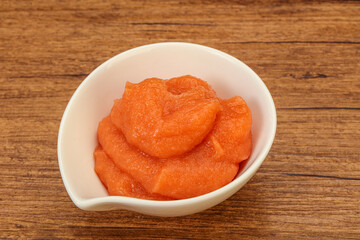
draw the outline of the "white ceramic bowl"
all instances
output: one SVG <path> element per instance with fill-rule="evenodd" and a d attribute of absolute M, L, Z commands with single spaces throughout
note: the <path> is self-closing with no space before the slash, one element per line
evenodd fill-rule
<path fill-rule="evenodd" d="M 148 45 L 135 48 L 122 53 L 110 59 L 102 64 L 89 75 L 85 79 L 74 93 L 66 108 L 60 125 L 58 137 L 58 158 L 60 170 L 64 184 L 69 195 L 75 205 L 84 210 L 101 211 L 106 210 L 125 209 L 156 216 L 178 216 L 196 213 L 211 207 L 225 200 L 236 192 L 255 174 L 267 155 L 273 142 L 276 130 L 276 112 L 273 100 L 267 88 L 260 78 L 246 65 L 234 57 L 215 49 L 191 43 L 174 43 L 168 42 Z M 122 97 L 126 80 L 135 83 L 150 77 L 157 77 L 166 79 L 187 74 L 193 75 L 209 82 L 221 98 L 228 98 L 238 95 L 244 98 L 252 112 L 253 124 L 252 128 L 253 138 L 253 149 L 250 159 L 232 182 L 216 191 L 197 197 L 183 200 L 165 201 L 156 201 L 117 196 L 108 196 L 107 192 L 94 171 L 94 163 L 93 152 L 97 144 L 96 134 L 99 121 L 109 113 L 113 104 L 113 100 Z"/>

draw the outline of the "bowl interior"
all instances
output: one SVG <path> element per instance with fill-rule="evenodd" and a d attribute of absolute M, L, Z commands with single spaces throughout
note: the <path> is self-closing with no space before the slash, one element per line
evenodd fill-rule
<path fill-rule="evenodd" d="M 252 111 L 253 123 L 252 129 L 254 146 L 251 157 L 238 176 L 247 170 L 271 145 L 275 131 L 276 119 L 274 104 L 270 94 L 261 80 L 253 71 L 240 61 L 226 54 L 214 49 L 194 44 L 180 43 L 163 43 L 149 45 L 133 49 L 116 56 L 101 65 L 86 78 L 73 95 L 64 113 L 59 132 L 58 147 L 59 164 L 64 183 L 71 198 L 79 201 L 99 197 L 107 196 L 107 193 L 94 171 L 94 163 L 93 152 L 97 144 L 96 132 L 99 121 L 109 114 L 114 100 L 122 96 L 126 81 L 136 83 L 150 77 L 157 77 L 166 79 L 187 74 L 195 76 L 207 81 L 216 91 L 221 98 L 228 98 L 238 95 L 244 98 Z"/>

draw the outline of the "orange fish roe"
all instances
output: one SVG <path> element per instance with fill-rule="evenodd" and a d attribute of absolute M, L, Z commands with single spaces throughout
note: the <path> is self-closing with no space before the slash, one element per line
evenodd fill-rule
<path fill-rule="evenodd" d="M 239 167 L 239 163 L 248 158 L 251 152 L 252 145 L 251 130 L 251 113 L 245 101 L 240 97 L 236 97 L 226 100 L 219 99 L 213 89 L 203 80 L 188 75 L 168 80 L 163 80 L 155 78 L 147 79 L 138 84 L 127 83 L 122 99 L 116 100 L 110 115 L 101 121 L 98 128 L 99 147 L 94 152 L 96 173 L 111 195 L 127 196 L 146 199 L 161 200 L 183 199 L 199 196 L 215 190 L 231 182 L 237 174 Z"/>

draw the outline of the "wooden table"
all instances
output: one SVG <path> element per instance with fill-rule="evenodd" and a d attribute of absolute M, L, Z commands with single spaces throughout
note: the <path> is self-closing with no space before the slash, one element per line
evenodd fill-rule
<path fill-rule="evenodd" d="M 162 238 L 177 239 L 360 239 L 360 1 L 296 1 L 285 3 L 281 1 L 140 1 L 55 1 L 0 0 L 0 165 L 0 239 L 71 239 L 90 238 L 157 239 Z M 165 41 L 182 41 L 203 44 L 229 53 L 249 65 L 263 80 L 272 94 L 277 108 L 278 124 L 276 139 L 267 158 L 253 179 L 230 199 L 206 211 L 185 217 L 167 218 L 152 217 L 126 211 L 88 212 L 78 209 L 71 201 L 62 183 L 57 160 L 57 133 L 62 114 L 73 92 L 87 75 L 105 60 L 125 50 L 141 45 Z"/>

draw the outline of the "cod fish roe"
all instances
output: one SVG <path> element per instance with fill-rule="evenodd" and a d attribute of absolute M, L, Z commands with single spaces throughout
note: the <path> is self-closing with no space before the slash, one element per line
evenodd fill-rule
<path fill-rule="evenodd" d="M 108 190 L 109 195 L 115 195 L 156 200 L 170 200 L 190 198 L 202 195 L 218 189 L 231 182 L 237 174 L 240 162 L 247 159 L 251 153 L 252 145 L 251 126 L 252 122 L 250 109 L 241 97 L 235 97 L 225 100 L 218 98 L 214 90 L 203 80 L 188 75 L 167 80 L 151 78 L 137 84 L 127 83 L 123 97 L 115 102 L 110 114 L 99 123 L 98 132 L 99 145 L 94 151 L 95 163 L 95 170 L 101 181 Z"/>
<path fill-rule="evenodd" d="M 143 152 L 151 156 L 162 158 L 167 158 L 185 153 L 189 151 L 201 142 L 213 127 L 216 116 L 220 109 L 220 103 L 214 92 L 196 83 L 187 89 L 175 88 L 181 85 L 182 81 L 176 82 L 172 84 L 173 80 L 165 81 L 155 78 L 150 78 L 138 84 L 127 83 L 125 89 L 122 99 L 115 102 L 114 106 L 111 113 L 111 119 L 114 124 L 124 135 L 128 143 L 136 147 Z M 181 90 L 180 94 L 172 94 L 177 89 Z M 168 91 L 167 82 L 170 84 L 170 91 Z"/>

